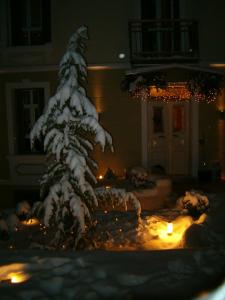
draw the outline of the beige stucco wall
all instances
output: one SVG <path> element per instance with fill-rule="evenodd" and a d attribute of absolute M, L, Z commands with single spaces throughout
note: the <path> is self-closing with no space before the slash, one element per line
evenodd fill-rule
<path fill-rule="evenodd" d="M 219 161 L 221 165 L 222 169 L 223 177 L 225 174 L 225 119 L 220 119 L 219 110 L 225 110 L 225 92 L 218 97 L 217 101 L 209 104 L 199 104 L 199 137 L 201 142 L 199 148 L 200 146 L 199 153 L 199 159 L 200 163 L 206 163 L 206 166 L 211 167 L 213 161 Z"/>
<path fill-rule="evenodd" d="M 33 82 L 41 82 L 45 81 L 50 83 L 51 90 L 50 93 L 53 93 L 56 85 L 57 75 L 55 72 L 32 72 L 30 73 L 20 73 L 0 74 L 0 134 L 1 138 L 0 157 L 0 180 L 8 180 L 10 179 L 8 159 L 7 157 L 9 153 L 8 127 L 6 97 L 6 85 L 10 83 L 21 83 L 24 79 Z"/>
<path fill-rule="evenodd" d="M 93 1 L 87 0 L 66 0 L 68 1 L 55 0 L 51 1 L 52 5 L 52 15 L 51 19 L 52 27 L 52 41 L 48 45 L 29 47 L 7 47 L 8 40 L 7 27 L 7 0 L 0 0 L 2 10 L 0 12 L 0 26 L 2 24 L 0 31 L 0 48 L 2 44 L 2 50 L 0 54 L 0 65 L 30 65 L 31 63 L 35 65 L 50 65 L 58 64 L 60 58 L 63 54 L 70 36 L 79 26 L 84 25 L 88 26 L 90 39 L 88 44 L 87 57 L 89 64 L 104 64 L 121 63 L 118 54 L 122 52 L 126 54 L 126 59 L 121 62 L 128 62 L 129 58 L 129 45 L 128 20 L 137 17 L 137 1 L 133 0 L 125 0 L 121 1 L 117 0 L 112 1 L 98 0 Z"/>
<path fill-rule="evenodd" d="M 127 93 L 120 90 L 120 83 L 124 75 L 124 70 L 97 70 L 95 71 L 89 71 L 88 76 L 87 93 L 95 105 L 100 115 L 100 122 L 108 131 L 112 135 L 115 152 L 112 154 L 109 150 L 104 153 L 97 147 L 93 157 L 99 162 L 99 170 L 97 173 L 104 173 L 108 167 L 112 168 L 118 175 L 122 175 L 125 167 L 133 165 L 140 164 L 141 158 L 141 141 L 140 126 L 141 118 L 140 103 L 131 99 Z M 32 72 L 30 73 L 21 73 L 5 74 L 0 76 L 1 107 L 0 120 L 1 124 L 0 133 L 4 142 L 0 150 L 0 161 L 1 165 L 0 174 L 0 179 L 9 179 L 8 162 L 7 157 L 8 151 L 8 142 L 6 102 L 6 84 L 13 83 L 18 83 L 26 80 L 32 82 L 48 82 L 50 85 L 50 95 L 54 94 L 57 87 L 57 72 Z"/>
<path fill-rule="evenodd" d="M 25 79 L 32 81 L 46 81 L 50 83 L 50 95 L 54 94 L 57 84 L 57 71 L 36 71 L 40 68 L 45 69 L 52 65 L 57 65 L 65 50 L 69 37 L 80 25 L 84 24 L 88 26 L 90 39 L 88 45 L 86 56 L 88 64 L 105 65 L 111 65 L 114 69 L 98 70 L 89 70 L 88 83 L 88 94 L 95 104 L 100 116 L 100 122 L 112 134 L 115 153 L 107 151 L 103 153 L 97 148 L 93 155 L 99 163 L 99 169 L 98 174 L 104 174 L 108 167 L 112 168 L 117 175 L 123 175 L 124 168 L 141 164 L 141 106 L 139 101 L 130 99 L 127 93 L 121 91 L 119 85 L 126 69 L 117 69 L 123 65 L 129 68 L 129 44 L 128 21 L 133 18 L 137 18 L 139 14 L 139 1 L 133 0 L 116 0 L 112 1 L 98 0 L 93 1 L 87 0 L 69 0 L 65 1 L 57 0 L 52 0 L 52 42 L 44 46 L 7 48 L 8 35 L 7 30 L 7 0 L 0 0 L 0 134 L 1 138 L 0 157 L 0 180 L 9 180 L 9 171 L 7 158 L 8 150 L 8 144 L 7 121 L 5 92 L 7 83 L 19 82 Z M 222 33 L 225 27 L 225 20 L 224 16 L 225 6 L 225 0 L 198 0 L 181 0 L 183 12 L 182 18 L 197 19 L 199 23 L 200 64 L 208 64 L 218 62 L 225 62 L 225 42 Z M 199 129 L 200 139 L 204 139 L 204 144 L 200 152 L 200 161 L 204 160 L 209 166 L 213 160 L 220 160 L 224 171 L 225 169 L 225 129 L 224 120 L 219 120 L 217 110 L 225 101 L 223 95 L 216 103 L 199 105 Z M 180 70 L 170 73 L 171 82 L 179 77 L 181 81 L 186 79 L 185 72 Z M 118 56 L 121 52 L 126 54 L 125 60 L 119 60 Z M 1 195 L 10 193 L 10 188 L 4 187 Z M 36 72 L 23 72 L 27 67 L 33 68 Z"/>
<path fill-rule="evenodd" d="M 197 0 L 186 1 L 186 17 L 192 19 L 198 20 L 199 38 L 199 50 L 200 62 L 205 63 L 209 63 L 216 62 L 218 63 L 225 62 L 225 41 L 224 36 L 225 20 L 224 16 L 225 6 L 225 0 Z"/>
<path fill-rule="evenodd" d="M 123 175 L 124 169 L 131 166 L 136 165 L 141 163 L 141 105 L 139 101 L 131 99 L 129 95 L 125 92 L 122 92 L 120 88 L 120 83 L 124 75 L 124 70 L 108 70 L 104 71 L 89 71 L 89 82 L 88 86 L 89 94 L 95 103 L 97 109 L 100 113 L 100 121 L 103 125 L 110 133 L 112 135 L 115 152 L 113 154 L 108 151 L 102 155 L 101 151 L 95 151 L 96 159 L 99 163 L 99 173 L 104 174 L 108 167 L 112 168 L 116 173 L 118 175 Z"/>
<path fill-rule="evenodd" d="M 0 179 L 8 179 L 9 177 L 9 172 L 8 165 L 6 157 L 8 153 L 8 136 L 6 124 L 7 122 L 6 106 L 4 88 L 4 81 L 1 75 L 0 78 L 0 137 L 1 141 L 0 154 Z"/>
<path fill-rule="evenodd" d="M 53 50 L 56 55 L 60 54 L 64 50 L 64 46 L 70 36 L 76 28 L 84 24 L 88 26 L 89 30 L 90 40 L 88 44 L 87 59 L 89 63 L 114 63 L 119 61 L 118 56 L 117 58 L 118 53 L 123 52 L 127 54 L 127 60 L 128 58 L 129 50 L 128 27 L 128 20 L 136 16 L 136 0 L 125 0 L 121 1 L 117 0 L 112 1 L 98 0 L 93 1 L 85 0 L 67 0 L 66 6 L 63 1 L 52 1 L 53 21 L 53 28 L 55 28 L 53 38 L 53 46 L 58 46 Z M 63 30 L 61 30 L 61 26 L 63 26 Z"/>
<path fill-rule="evenodd" d="M 116 0 L 112 1 L 98 0 L 93 1 L 85 0 L 69 0 L 65 1 L 57 0 L 52 1 L 52 40 L 48 45 L 29 47 L 7 47 L 8 39 L 7 0 L 0 0 L 0 65 L 10 66 L 23 65 L 51 65 L 58 64 L 59 60 L 63 53 L 70 36 L 80 25 L 88 25 L 90 39 L 88 44 L 87 57 L 89 64 L 102 64 L 129 63 L 129 37 L 128 24 L 129 20 L 136 18 L 140 18 L 140 5 L 141 1 L 131 0 Z M 225 0 L 219 0 L 213 1 L 209 0 L 181 0 L 181 18 L 198 20 L 199 26 L 199 51 L 201 63 L 225 62 L 225 41 L 221 32 L 225 27 L 225 20 L 224 16 L 225 6 Z M 122 52 L 126 54 L 125 60 L 120 60 L 117 55 Z"/>

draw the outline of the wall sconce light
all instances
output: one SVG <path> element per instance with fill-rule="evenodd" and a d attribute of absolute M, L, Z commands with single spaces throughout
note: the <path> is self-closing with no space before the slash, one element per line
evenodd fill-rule
<path fill-rule="evenodd" d="M 119 59 L 125 59 L 126 55 L 125 53 L 119 53 L 118 56 Z"/>
<path fill-rule="evenodd" d="M 220 109 L 219 111 L 218 109 L 218 116 L 220 120 L 225 120 L 225 110 Z"/>

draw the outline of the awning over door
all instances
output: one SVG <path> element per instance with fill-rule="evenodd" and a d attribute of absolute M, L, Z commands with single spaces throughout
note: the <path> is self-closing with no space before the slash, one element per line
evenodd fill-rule
<path fill-rule="evenodd" d="M 133 98 L 144 100 L 155 100 L 162 97 L 162 93 L 164 95 L 162 100 L 164 101 L 171 100 L 166 98 L 166 94 L 165 90 L 172 87 L 174 91 L 176 87 L 180 88 L 174 94 L 179 95 L 183 94 L 182 97 L 177 97 L 178 100 L 188 99 L 193 98 L 197 101 L 202 101 L 211 102 L 215 100 L 225 85 L 225 70 L 220 69 L 210 66 L 175 64 L 156 65 L 146 66 L 131 69 L 126 71 L 125 76 L 121 84 L 122 89 L 128 91 Z M 171 93 L 167 93 L 169 98 Z M 174 96 L 170 99 L 174 101 Z M 179 86 L 185 87 L 182 89 Z M 157 92 L 161 89 L 160 93 Z"/>

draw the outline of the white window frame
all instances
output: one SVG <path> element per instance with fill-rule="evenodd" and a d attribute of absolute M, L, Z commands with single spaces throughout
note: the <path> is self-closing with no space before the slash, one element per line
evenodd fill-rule
<path fill-rule="evenodd" d="M 9 154 L 12 155 L 17 155 L 16 150 L 16 141 L 17 139 L 16 134 L 14 130 L 14 123 L 12 122 L 15 122 L 14 113 L 15 109 L 13 101 L 14 102 L 15 101 L 14 96 L 14 91 L 17 89 L 25 89 L 40 88 L 44 88 L 44 92 L 45 106 L 50 96 L 50 86 L 48 82 L 34 82 L 27 80 L 24 81 L 15 83 L 10 83 L 6 84 L 6 99 L 8 127 L 8 134 L 9 142 L 8 140 L 9 146 Z"/>
<path fill-rule="evenodd" d="M 43 88 L 44 90 L 45 106 L 50 96 L 50 86 L 49 82 L 33 82 L 29 80 L 24 80 L 20 82 L 10 83 L 6 83 L 6 99 L 8 130 L 8 139 L 9 153 L 8 157 L 10 172 L 10 184 L 18 186 L 27 186 L 31 187 L 33 186 L 38 187 L 39 183 L 40 176 L 42 175 L 45 168 L 45 154 L 27 154 L 23 155 L 16 153 L 17 139 L 15 129 L 14 131 L 15 125 L 15 111 L 14 100 L 15 102 L 14 93 L 14 89 L 22 89 Z"/>
<path fill-rule="evenodd" d="M 28 46 L 32 46 L 31 41 L 31 34 L 32 32 L 41 31 L 43 26 L 42 20 L 43 16 L 42 17 L 42 12 L 41 1 L 40 4 L 40 10 L 41 22 L 40 26 L 36 27 L 32 27 L 31 22 L 32 21 L 31 18 L 31 1 L 33 0 L 26 0 L 26 27 L 22 27 L 22 30 L 28 34 Z"/>
<path fill-rule="evenodd" d="M 11 27 L 12 23 L 10 11 L 10 1 L 5 0 L 7 1 L 8 20 L 7 28 L 8 26 L 7 35 L 8 43 L 7 48 L 14 49 L 26 49 L 28 46 L 30 50 L 30 48 L 39 50 L 43 48 L 44 47 L 51 45 L 52 41 L 51 40 L 43 44 L 31 44 L 30 41 L 30 33 L 34 31 L 41 30 L 43 30 L 43 13 L 41 13 L 41 18 L 42 22 L 41 26 L 36 27 L 32 27 L 30 21 L 31 23 L 31 20 L 28 13 L 28 19 L 27 17 L 28 22 L 28 26 L 21 29 L 26 30 L 27 30 L 29 36 L 28 41 L 28 43 L 24 45 L 12 45 L 12 38 Z M 50 23 L 51 29 L 51 36 L 52 34 L 53 23 L 53 18 L 51 18 L 51 25 Z M 30 0 L 27 5 L 27 11 L 29 10 L 30 2 L 31 0 Z M 52 11 L 51 9 L 51 13 L 52 15 Z M 43 12 L 42 9 L 41 12 Z M 29 25 L 30 23 L 30 27 Z"/>
<path fill-rule="evenodd" d="M 23 107 L 24 109 L 28 109 L 29 111 L 29 116 L 31 124 L 34 125 L 36 120 L 35 119 L 35 109 L 38 108 L 38 104 L 36 104 L 33 102 L 34 98 L 34 93 L 33 95 L 34 89 L 35 88 L 30 88 L 32 89 L 27 89 L 29 92 L 29 102 L 28 104 L 24 104 Z M 30 135 L 31 134 L 26 134 L 25 137 L 29 139 Z M 19 88 L 20 89 L 18 90 L 23 90 L 25 89 L 21 88 L 23 89 Z M 45 100 L 45 95 L 44 97 L 44 102 Z M 44 90 L 44 88 L 39 88 L 42 89 Z M 15 89 L 16 92 L 18 89 Z M 17 101 L 16 98 L 15 101 Z"/>

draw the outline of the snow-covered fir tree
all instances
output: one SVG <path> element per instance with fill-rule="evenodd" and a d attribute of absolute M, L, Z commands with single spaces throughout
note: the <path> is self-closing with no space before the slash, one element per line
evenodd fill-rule
<path fill-rule="evenodd" d="M 91 102 L 87 96 L 84 86 L 87 76 L 86 63 L 83 56 L 85 49 L 85 43 L 88 38 L 87 31 L 87 27 L 82 26 L 71 37 L 66 51 L 60 63 L 59 78 L 59 84 L 55 95 L 49 99 L 48 103 L 43 113 L 34 126 L 31 132 L 31 145 L 33 146 L 36 139 L 44 138 L 44 147 L 47 157 L 47 169 L 41 181 L 41 194 L 44 199 L 43 205 L 44 217 L 43 217 L 45 225 L 57 228 L 55 239 L 59 244 L 65 238 L 68 233 L 73 233 L 75 249 L 80 239 L 85 233 L 91 217 L 91 213 L 98 203 L 95 193 L 93 189 L 93 185 L 96 181 L 93 171 L 97 167 L 97 163 L 90 157 L 90 153 L 93 149 L 94 144 L 99 143 L 103 151 L 107 143 L 112 151 L 112 138 L 99 123 L 98 116 L 95 107 Z"/>

